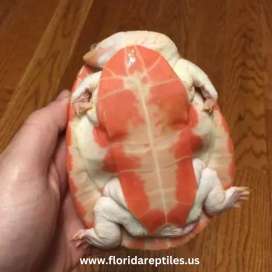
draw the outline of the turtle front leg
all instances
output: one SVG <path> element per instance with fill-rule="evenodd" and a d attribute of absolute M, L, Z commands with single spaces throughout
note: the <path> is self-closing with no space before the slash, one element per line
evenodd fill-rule
<path fill-rule="evenodd" d="M 218 94 L 215 88 L 206 74 L 197 66 L 191 62 L 185 59 L 180 59 L 175 66 L 174 70 L 184 84 L 187 90 L 190 102 L 192 101 L 194 96 L 195 90 L 195 86 L 201 89 L 202 94 L 206 100 L 204 104 L 203 110 L 212 111 L 213 107 L 216 103 L 218 98 Z"/>
<path fill-rule="evenodd" d="M 83 114 L 87 112 L 87 116 L 88 115 L 88 111 L 92 109 L 94 105 L 92 97 L 95 90 L 97 90 L 99 83 L 101 75 L 101 72 L 96 72 L 86 77 L 72 95 L 71 100 L 71 101 L 74 106 L 75 110 L 79 116 L 80 115 Z"/>

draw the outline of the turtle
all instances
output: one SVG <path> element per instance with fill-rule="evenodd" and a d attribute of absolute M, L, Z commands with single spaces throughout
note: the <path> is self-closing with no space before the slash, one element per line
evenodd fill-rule
<path fill-rule="evenodd" d="M 177 73 L 174 66 L 180 67 L 179 61 L 175 62 L 159 50 L 134 42 L 134 45 L 126 45 L 119 48 L 104 63 L 98 62 L 103 70 L 94 74 L 88 64 L 82 68 L 74 85 L 72 98 L 69 108 L 69 120 L 67 132 L 69 183 L 76 207 L 88 229 L 81 230 L 72 238 L 80 243 L 86 242 L 101 248 L 113 248 L 121 245 L 126 247 L 155 250 L 174 247 L 186 242 L 207 225 L 210 217 L 239 204 L 248 197 L 249 191 L 247 187 L 232 187 L 234 167 L 232 143 L 225 120 L 216 102 L 215 90 L 204 73 L 200 72 L 205 84 L 200 80 L 205 101 L 187 81 L 187 85 L 180 79 L 187 75 L 184 71 Z M 213 108 L 212 114 L 202 110 Z M 191 84 L 197 81 L 192 75 L 186 77 L 195 79 Z M 84 59 L 90 60 L 90 53 Z"/>

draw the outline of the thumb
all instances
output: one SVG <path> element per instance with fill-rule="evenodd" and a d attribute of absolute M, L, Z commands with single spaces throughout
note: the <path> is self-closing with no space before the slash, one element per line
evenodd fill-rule
<path fill-rule="evenodd" d="M 65 128 L 67 124 L 68 114 L 68 105 L 70 97 L 70 91 L 65 90 L 57 97 L 55 101 L 51 103 L 47 106 L 41 109 L 36 111 L 29 116 L 24 124 L 14 138 L 8 148 L 7 152 L 15 153 L 13 158 L 18 158 L 32 167 L 37 167 L 41 169 L 41 167 L 47 169 L 48 164 L 53 154 L 57 144 L 58 136 Z"/>

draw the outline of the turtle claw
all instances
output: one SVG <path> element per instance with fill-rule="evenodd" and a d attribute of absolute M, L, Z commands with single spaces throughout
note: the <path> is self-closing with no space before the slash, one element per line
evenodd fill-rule
<path fill-rule="evenodd" d="M 234 204 L 233 207 L 234 208 L 240 208 L 241 207 L 241 203 L 239 202 L 238 202 Z"/>
<path fill-rule="evenodd" d="M 233 195 L 234 200 L 235 202 L 232 206 L 235 208 L 239 208 L 241 207 L 241 203 L 246 200 L 248 200 L 250 193 L 249 188 L 247 187 L 235 187 L 235 191 Z"/>
<path fill-rule="evenodd" d="M 89 246 L 90 245 L 87 240 L 88 232 L 88 230 L 82 229 L 78 231 L 73 237 L 72 241 L 73 241 L 77 242 L 75 244 L 77 248 L 82 246 L 85 249 L 87 249 Z"/>
<path fill-rule="evenodd" d="M 209 114 L 211 114 L 213 110 L 213 108 L 208 108 L 210 109 L 206 108 L 208 109 L 204 108 L 203 109 L 202 111 L 204 111 L 208 113 Z"/>
<path fill-rule="evenodd" d="M 240 197 L 239 200 L 235 201 L 237 202 L 233 204 L 233 207 L 236 208 L 240 208 L 243 201 L 245 201 L 249 199 L 248 197 Z"/>
<path fill-rule="evenodd" d="M 86 235 L 86 231 L 88 230 L 82 229 L 80 230 L 74 235 L 72 240 L 75 241 L 82 240 L 82 237 L 83 239 Z"/>
<path fill-rule="evenodd" d="M 78 248 L 80 247 L 84 249 L 85 250 L 89 248 L 90 246 L 90 244 L 88 242 L 84 241 L 78 241 L 78 243 L 77 241 L 75 245 L 77 249 Z"/>
<path fill-rule="evenodd" d="M 87 111 L 92 109 L 93 108 L 92 103 L 88 102 L 82 102 L 80 103 L 75 103 L 74 106 L 75 110 L 77 114 L 77 115 L 81 115 L 85 113 Z"/>
<path fill-rule="evenodd" d="M 72 97 L 71 103 L 73 104 L 75 111 L 78 115 L 81 115 L 87 111 L 93 108 L 93 104 L 91 101 L 92 94 L 86 89 L 79 97 L 74 98 Z"/>
<path fill-rule="evenodd" d="M 210 114 L 213 110 L 214 104 L 215 106 L 215 101 L 212 99 L 207 99 L 204 104 L 203 109 L 203 111 L 206 111 Z"/>

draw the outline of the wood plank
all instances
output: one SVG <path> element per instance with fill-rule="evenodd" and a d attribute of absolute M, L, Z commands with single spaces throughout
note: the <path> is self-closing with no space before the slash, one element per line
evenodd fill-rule
<path fill-rule="evenodd" d="M 14 90 L 13 89 L 5 88 L 0 87 L 0 116 L 2 116 L 3 115 L 6 108 L 8 104 L 11 99 L 12 95 L 14 92 Z"/>
<path fill-rule="evenodd" d="M 264 90 L 265 94 L 265 101 L 266 109 L 270 111 L 271 109 L 272 111 L 272 90 L 271 92 L 272 84 L 272 79 L 271 75 L 272 69 L 272 59 L 271 61 L 272 53 L 272 45 L 271 47 L 272 39 L 272 19 L 270 13 L 270 12 L 272 8 L 272 2 L 268 0 L 262 0 L 261 11 L 262 37 L 262 48 L 263 68 L 265 75 L 265 86 Z"/>
<path fill-rule="evenodd" d="M 90 45 L 99 41 L 103 39 L 120 30 L 119 26 L 122 15 L 126 11 L 127 5 L 122 4 L 122 1 L 113 1 L 102 0 L 100 1 L 94 1 L 92 8 L 87 18 L 81 34 L 78 39 L 76 46 L 70 59 L 63 77 L 60 84 L 60 89 L 64 89 L 66 88 L 71 89 L 75 80 L 75 76 L 84 63 L 83 62 L 83 55 L 89 51 Z"/>
<path fill-rule="evenodd" d="M 268 161 L 270 176 L 271 177 L 270 182 L 272 182 L 272 75 L 271 77 L 272 71 L 272 19 L 270 13 L 271 8 L 272 10 L 272 2 L 268 0 L 262 0 L 261 18 L 262 28 L 262 39 L 263 55 L 262 53 L 263 59 L 263 68 L 265 75 L 265 84 L 264 88 L 266 113 L 266 119 L 265 117 L 266 123 L 267 139 L 268 151 Z"/>
<path fill-rule="evenodd" d="M 1 131 L 0 132 L 0 151 L 7 145 L 11 138 L 26 118 L 32 111 L 49 103 L 56 94 L 58 90 L 59 83 L 71 55 L 93 1 L 85 0 L 81 0 L 79 5 L 78 1 L 61 0 L 38 46 L 38 47 L 14 93 L 13 98 L 6 109 L 0 122 Z"/>
<path fill-rule="evenodd" d="M 263 68 L 265 77 L 264 94 L 266 113 L 265 117 L 266 127 L 266 136 L 268 152 L 268 164 L 269 184 L 270 186 L 268 192 L 268 196 L 267 201 L 271 206 L 272 198 L 272 90 L 272 76 L 271 78 L 272 70 L 272 20 L 270 12 L 272 8 L 272 2 L 268 0 L 261 0 L 261 20 L 262 32 L 261 30 L 262 38 L 262 54 Z M 271 251 L 272 244 L 271 239 L 271 234 L 264 238 L 269 241 L 270 245 L 270 253 Z M 267 261 L 268 265 L 272 268 L 272 262 L 270 257 Z M 270 211 L 270 217 L 271 215 L 271 209 Z"/>
<path fill-rule="evenodd" d="M 225 35 L 225 45 L 223 53 L 224 59 L 223 74 L 224 72 L 223 90 L 221 94 L 221 104 L 229 125 L 235 148 L 236 172 L 235 184 L 248 186 L 251 191 L 250 200 L 238 211 L 234 211 L 223 216 L 218 229 L 217 254 L 217 270 L 222 271 L 271 271 L 271 265 L 270 257 L 271 251 L 271 211 L 270 186 L 267 161 L 268 155 L 266 137 L 266 128 L 264 94 L 265 78 L 263 70 L 263 54 L 261 28 L 261 1 L 248 0 L 240 1 L 229 0 L 227 4 L 227 11 Z M 258 231 L 261 227 L 262 231 Z"/>
<path fill-rule="evenodd" d="M 1 9 L 0 20 L 0 37 L 1 41 L 0 46 L 0 77 L 1 87 L 3 87 L 15 89 L 22 77 L 28 65 L 31 60 L 43 34 L 55 11 L 58 1 L 53 0 L 43 1 L 42 5 L 40 1 L 33 0 L 5 1 L 1 4 L 0 11 Z"/>
<path fill-rule="evenodd" d="M 262 71 L 262 54 L 260 20 L 260 2 L 252 0 L 237 1 L 230 0 L 228 3 L 228 16 L 226 24 L 227 25 L 225 42 L 226 42 L 225 50 L 224 54 L 225 62 L 223 69 L 225 75 L 224 79 L 223 92 L 221 95 L 222 108 L 228 120 L 235 146 L 235 156 L 238 169 L 245 167 L 251 167 L 255 169 L 267 169 L 267 153 L 265 123 L 264 90 L 264 74 Z"/>

